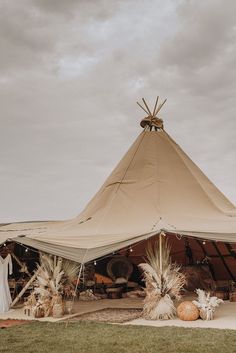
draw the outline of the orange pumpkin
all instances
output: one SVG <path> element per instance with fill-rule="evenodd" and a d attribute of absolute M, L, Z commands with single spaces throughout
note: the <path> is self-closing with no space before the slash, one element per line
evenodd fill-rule
<path fill-rule="evenodd" d="M 177 314 L 180 319 L 184 321 L 193 321 L 198 319 L 199 317 L 199 310 L 196 305 L 195 305 L 190 301 L 183 301 L 177 308 Z"/>

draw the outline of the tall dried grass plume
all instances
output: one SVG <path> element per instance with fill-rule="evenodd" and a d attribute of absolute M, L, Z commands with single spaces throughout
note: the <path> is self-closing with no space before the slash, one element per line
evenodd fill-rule
<path fill-rule="evenodd" d="M 51 256 L 46 254 L 40 253 L 40 264 L 38 264 L 36 274 L 37 274 L 36 279 L 33 285 L 34 285 L 33 293 L 37 299 L 35 307 L 43 310 L 45 316 L 51 315 L 53 308 L 54 304 L 62 303 L 62 296 L 64 293 L 65 297 L 73 296 L 75 292 L 75 287 L 72 281 L 77 277 L 80 267 L 80 265 L 72 261 L 67 260 L 60 257 L 55 256 Z"/>
<path fill-rule="evenodd" d="M 146 286 L 145 290 L 146 296 L 144 300 L 143 315 L 146 319 L 157 320 L 170 319 L 174 318 L 176 311 L 173 301 L 173 299 L 179 300 L 181 297 L 181 290 L 186 282 L 185 275 L 179 271 L 181 267 L 171 262 L 170 251 L 170 246 L 166 239 L 162 239 L 161 250 L 158 240 L 154 244 L 149 242 L 146 249 L 147 263 L 143 263 L 139 265 L 143 272 L 143 276 Z"/>

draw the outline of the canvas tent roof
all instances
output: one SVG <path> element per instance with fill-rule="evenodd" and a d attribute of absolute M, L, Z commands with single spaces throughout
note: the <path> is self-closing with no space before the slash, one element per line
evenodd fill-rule
<path fill-rule="evenodd" d="M 201 171 L 165 131 L 161 127 L 153 131 L 147 125 L 97 193 L 78 217 L 67 221 L 51 222 L 14 223 L 0 226 L 0 243 L 10 238 L 27 245 L 80 262 L 86 262 L 148 238 L 163 231 L 211 240 L 227 242 L 236 242 L 236 208 Z"/>

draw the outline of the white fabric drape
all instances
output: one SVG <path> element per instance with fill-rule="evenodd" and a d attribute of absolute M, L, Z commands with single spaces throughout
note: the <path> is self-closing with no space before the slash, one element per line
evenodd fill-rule
<path fill-rule="evenodd" d="M 12 275 L 12 261 L 11 256 L 9 253 L 5 259 L 3 259 L 0 255 L 0 313 L 7 312 L 9 309 L 12 302 L 8 281 L 8 271 L 10 275 L 11 273 Z"/>

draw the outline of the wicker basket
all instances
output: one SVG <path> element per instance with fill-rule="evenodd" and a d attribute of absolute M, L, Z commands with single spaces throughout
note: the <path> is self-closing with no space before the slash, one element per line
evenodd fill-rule
<path fill-rule="evenodd" d="M 229 294 L 229 298 L 230 302 L 236 302 L 236 291 L 234 292 L 230 292 Z"/>
<path fill-rule="evenodd" d="M 54 295 L 51 302 L 52 308 L 52 316 L 55 318 L 61 318 L 63 316 L 64 312 L 64 304 L 62 298 L 62 296 L 58 294 L 57 294 L 55 295 Z"/>
<path fill-rule="evenodd" d="M 213 296 L 215 296 L 220 299 L 225 300 L 229 300 L 229 293 L 228 291 L 224 291 L 217 290 L 213 291 Z"/>
<path fill-rule="evenodd" d="M 63 304 L 61 303 L 55 303 L 53 306 L 52 312 L 52 316 L 55 318 L 61 318 L 63 315 Z"/>
<path fill-rule="evenodd" d="M 72 314 L 73 312 L 73 300 L 68 300 L 67 302 L 66 300 L 65 307 L 65 313 L 68 314 Z"/>
<path fill-rule="evenodd" d="M 35 307 L 35 309 L 33 313 L 34 317 L 36 318 L 40 318 L 44 317 L 44 311 L 42 307 L 41 306 L 39 307 Z"/>

